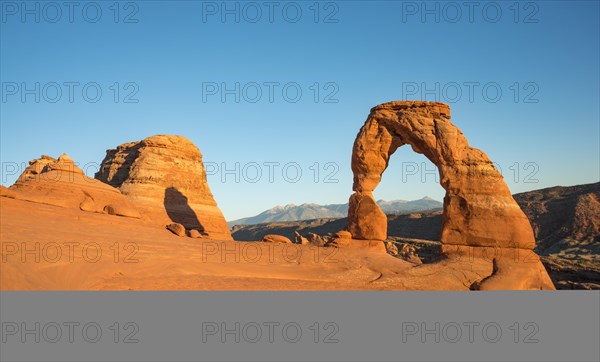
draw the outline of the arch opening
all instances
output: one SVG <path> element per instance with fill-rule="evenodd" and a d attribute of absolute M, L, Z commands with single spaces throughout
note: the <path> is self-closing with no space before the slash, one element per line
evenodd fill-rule
<path fill-rule="evenodd" d="M 417 200 L 424 197 L 428 197 L 441 202 L 445 194 L 445 190 L 440 183 L 440 175 L 438 167 L 425 156 L 416 152 L 406 145 L 398 148 L 390 158 L 388 165 L 383 174 L 380 182 L 377 187 L 373 190 L 373 194 L 376 200 L 392 200 L 396 199 L 407 200 Z"/>
<path fill-rule="evenodd" d="M 441 234 L 443 201 L 445 191 L 441 186 L 439 180 L 439 170 L 432 162 L 423 155 L 415 152 L 405 145 L 398 148 L 390 158 L 388 166 L 382 176 L 382 180 L 373 192 L 374 198 L 387 217 L 387 236 L 386 241 L 394 243 L 400 251 L 405 247 L 414 247 L 421 251 L 421 260 L 425 263 L 435 260 L 435 258 L 429 258 L 428 255 L 439 255 L 439 243 Z"/>

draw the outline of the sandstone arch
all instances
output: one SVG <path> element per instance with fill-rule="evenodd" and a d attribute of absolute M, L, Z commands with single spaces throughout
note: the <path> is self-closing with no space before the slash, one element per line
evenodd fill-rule
<path fill-rule="evenodd" d="M 528 252 L 534 258 L 526 265 L 522 264 L 515 267 L 514 258 L 491 256 L 489 262 L 493 264 L 494 273 L 481 281 L 483 285 L 493 289 L 553 289 L 552 284 L 538 257 L 532 251 L 535 245 L 534 234 L 528 219 L 513 198 L 507 185 L 486 154 L 480 150 L 470 146 L 462 132 L 450 121 L 450 109 L 445 103 L 418 101 L 396 101 L 379 105 L 373 108 L 355 140 L 352 156 L 352 169 L 354 174 L 353 193 L 349 200 L 348 227 L 353 239 L 364 240 L 385 240 L 387 236 L 387 218 L 375 202 L 372 192 L 380 182 L 382 174 L 386 170 L 390 156 L 401 146 L 410 145 L 415 152 L 424 155 L 439 168 L 441 186 L 445 189 L 441 242 L 444 252 L 451 250 L 458 252 L 475 249 L 488 254 L 490 249 L 520 250 Z M 522 276 L 515 278 L 514 272 Z"/>

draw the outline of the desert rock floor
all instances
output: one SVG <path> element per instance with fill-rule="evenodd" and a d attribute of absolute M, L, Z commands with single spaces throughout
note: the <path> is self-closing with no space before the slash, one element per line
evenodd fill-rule
<path fill-rule="evenodd" d="M 0 289 L 5 290 L 468 290 L 471 283 L 492 274 L 491 263 L 478 260 L 457 260 L 445 259 L 436 263 L 418 266 L 383 253 L 363 250 L 254 242 L 223 241 L 177 237 L 162 227 L 142 220 L 87 212 L 2 197 L 0 201 Z"/>

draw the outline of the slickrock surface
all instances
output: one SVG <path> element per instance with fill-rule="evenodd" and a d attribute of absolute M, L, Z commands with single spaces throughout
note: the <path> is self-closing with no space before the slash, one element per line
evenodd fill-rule
<path fill-rule="evenodd" d="M 442 187 L 446 190 L 441 238 L 445 254 L 460 252 L 485 258 L 493 249 L 493 275 L 472 286 L 479 289 L 553 289 L 553 285 L 538 257 L 531 250 L 535 247 L 534 234 L 528 219 L 513 198 L 504 180 L 485 153 L 478 149 L 471 147 L 463 134 L 450 120 L 450 109 L 446 104 L 435 102 L 413 101 L 397 101 L 379 105 L 371 109 L 371 113 L 355 139 L 352 155 L 352 168 L 354 175 L 353 194 L 350 198 L 350 206 L 348 214 L 348 228 L 354 239 L 369 240 L 385 240 L 387 236 L 387 219 L 373 198 L 372 192 L 380 182 L 391 155 L 401 146 L 408 144 L 416 152 L 424 155 L 439 168 Z M 512 257 L 512 249 L 531 251 L 530 262 L 525 263 Z"/>
<path fill-rule="evenodd" d="M 364 248 L 328 248 L 297 244 L 225 241 L 179 237 L 165 230 L 163 226 L 137 219 L 102 214 L 2 197 L 0 201 L 0 248 L 3 260 L 0 264 L 0 289 L 5 290 L 468 290 L 469 285 L 492 272 L 492 265 L 478 260 L 449 260 L 443 263 L 418 266 L 380 252 L 371 252 Z"/>
<path fill-rule="evenodd" d="M 44 204 L 48 204 L 85 211 L 137 218 L 140 218 L 140 214 L 131 202 L 116 189 L 97 180 L 87 177 L 80 168 L 75 165 L 73 160 L 64 153 L 57 159 L 45 155 L 38 159 L 30 160 L 29 166 L 12 186 L 4 191 L 2 196 Z"/>
<path fill-rule="evenodd" d="M 188 138 L 172 135 L 155 135 L 138 142 L 126 143 L 108 151 L 95 178 L 119 189 L 139 208 L 143 217 L 161 225 L 176 223 L 182 224 L 187 229 L 195 229 L 212 239 L 231 240 L 231 235 L 224 217 L 213 197 L 208 184 L 200 150 Z"/>

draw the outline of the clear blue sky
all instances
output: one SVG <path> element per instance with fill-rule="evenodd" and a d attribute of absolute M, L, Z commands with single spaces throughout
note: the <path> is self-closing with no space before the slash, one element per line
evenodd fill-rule
<path fill-rule="evenodd" d="M 451 105 L 454 123 L 463 131 L 472 145 L 482 149 L 500 166 L 513 193 L 551 186 L 596 182 L 600 179 L 599 118 L 599 1 L 550 1 L 528 2 L 479 2 L 471 11 L 460 2 L 345 1 L 319 3 L 318 12 L 313 2 L 277 2 L 271 10 L 262 3 L 228 2 L 223 10 L 221 2 L 181 1 L 156 1 L 120 2 L 118 14 L 112 2 L 77 2 L 76 7 L 58 10 L 44 2 L 29 1 L 25 10 L 19 2 L 2 1 L 0 73 L 2 85 L 1 130 L 2 185 L 11 185 L 16 178 L 11 166 L 47 154 L 56 157 L 64 151 L 81 164 L 101 162 L 108 147 L 162 133 L 188 136 L 201 149 L 205 162 L 233 169 L 239 161 L 239 183 L 233 174 L 222 175 L 221 169 L 208 177 L 211 189 L 228 220 L 252 215 L 279 204 L 312 202 L 325 204 L 346 202 L 352 191 L 351 146 L 372 105 L 405 98 L 446 101 Z M 434 166 L 405 146 L 394 156 L 375 197 L 382 199 L 417 199 L 426 195 L 441 200 L 444 192 L 432 176 L 413 175 L 416 165 Z M 278 162 L 270 183 L 268 162 Z M 283 166 L 289 163 L 286 181 L 282 174 Z M 326 176 L 334 171 L 333 182 L 324 182 Z M 231 94 L 221 92 L 222 85 L 235 91 Z M 315 183 L 314 163 L 321 169 Z M 303 173 L 296 183 L 296 164 Z M 236 100 L 235 83 L 239 83 L 239 104 Z M 262 177 L 256 177 L 256 164 L 261 167 Z M 87 83 L 87 99 L 81 92 Z M 97 87 L 103 94 L 96 98 Z"/>

